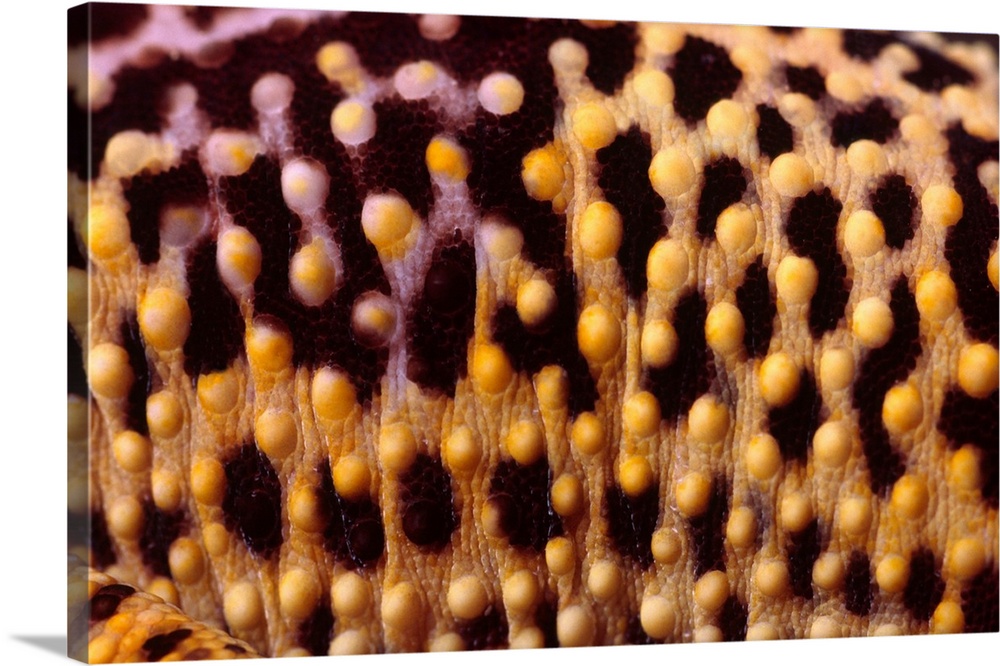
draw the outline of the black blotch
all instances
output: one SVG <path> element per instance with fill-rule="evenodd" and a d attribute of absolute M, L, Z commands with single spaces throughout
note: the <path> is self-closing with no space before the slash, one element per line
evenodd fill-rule
<path fill-rule="evenodd" d="M 715 102 L 731 96 L 735 92 L 742 80 L 742 73 L 733 65 L 728 53 L 723 47 L 697 37 L 688 35 L 682 48 L 676 55 L 674 63 L 668 72 L 676 88 L 674 107 L 678 114 L 691 124 L 705 117 L 709 109 Z"/>
<path fill-rule="evenodd" d="M 805 95 L 813 100 L 818 100 L 826 94 L 826 88 L 825 79 L 815 67 L 797 67 L 789 65 L 785 70 L 786 79 L 790 90 L 796 93 L 800 93 Z"/>
<path fill-rule="evenodd" d="M 369 498 L 349 500 L 340 496 L 335 490 L 329 460 L 324 460 L 318 470 L 320 479 L 317 492 L 323 523 L 324 548 L 333 554 L 337 561 L 351 569 L 358 567 L 363 568 L 377 563 L 384 551 L 385 539 L 380 508 Z"/>
<path fill-rule="evenodd" d="M 697 291 L 690 291 L 681 297 L 675 308 L 672 322 L 678 338 L 678 349 L 685 350 L 671 364 L 663 368 L 645 368 L 641 384 L 656 397 L 660 406 L 662 419 L 674 424 L 679 415 L 686 414 L 696 398 L 707 391 L 716 375 L 714 357 L 709 354 L 705 339 L 706 304 L 703 295 Z"/>
<path fill-rule="evenodd" d="M 947 437 L 949 445 L 953 450 L 970 443 L 979 450 L 980 476 L 982 483 L 980 490 L 982 497 L 993 508 L 998 507 L 998 478 L 1000 474 L 997 442 L 1000 438 L 1000 427 L 998 427 L 1000 394 L 996 391 L 984 398 L 973 398 L 960 389 L 955 388 L 946 393 L 937 424 L 937 428 Z"/>
<path fill-rule="evenodd" d="M 867 30 L 842 30 L 842 45 L 845 52 L 853 58 L 868 62 L 876 58 L 883 48 L 898 41 L 894 34 Z"/>
<path fill-rule="evenodd" d="M 500 523 L 511 545 L 521 549 L 530 549 L 541 553 L 549 539 L 563 534 L 562 520 L 555 512 L 549 500 L 551 491 L 552 475 L 547 459 L 543 458 L 529 465 L 521 465 L 513 460 L 502 460 L 494 470 L 490 482 L 489 501 L 493 503 L 500 516 Z"/>
<path fill-rule="evenodd" d="M 453 398 L 458 380 L 465 377 L 467 371 L 468 341 L 473 332 L 475 309 L 476 275 L 475 251 L 472 246 L 462 241 L 457 231 L 456 236 L 450 244 L 435 249 L 424 282 L 423 289 L 407 316 L 407 335 L 410 341 L 407 374 L 408 378 L 423 388 L 439 391 Z"/>
<path fill-rule="evenodd" d="M 544 647 L 548 648 L 559 647 L 559 643 L 557 631 L 557 618 L 556 601 L 547 595 L 536 607 L 534 615 L 535 624 L 542 632 L 544 636 Z"/>
<path fill-rule="evenodd" d="M 761 104 L 756 107 L 759 119 L 757 131 L 757 138 L 761 152 L 773 160 L 777 156 L 792 151 L 794 145 L 792 128 L 776 108 Z"/>
<path fill-rule="evenodd" d="M 748 617 L 748 606 L 740 601 L 738 597 L 734 595 L 727 598 L 719 612 L 718 625 L 722 633 L 724 641 L 744 641 L 746 637 Z"/>
<path fill-rule="evenodd" d="M 736 158 L 724 157 L 704 166 L 704 184 L 699 199 L 696 229 L 702 238 L 714 237 L 717 216 L 731 205 L 740 201 L 746 189 L 747 182 L 743 167 Z"/>
<path fill-rule="evenodd" d="M 148 8 L 143 5 L 92 3 L 68 9 L 68 44 L 70 48 L 86 43 L 95 44 L 112 37 L 125 37 L 132 33 L 148 18 Z"/>
<path fill-rule="evenodd" d="M 842 206 L 827 187 L 818 192 L 811 192 L 795 200 L 787 218 L 785 229 L 792 248 L 796 254 L 812 259 L 818 271 L 817 288 L 810 303 L 809 326 L 811 332 L 816 339 L 836 327 L 843 316 L 850 291 L 851 284 L 846 268 L 837 249 L 837 226 Z"/>
<path fill-rule="evenodd" d="M 801 28 L 785 26 L 768 26 L 768 29 L 772 32 L 776 34 L 783 35 L 788 35 L 793 34 L 801 30 Z"/>
<path fill-rule="evenodd" d="M 795 595 L 807 599 L 811 599 L 813 595 L 812 584 L 812 572 L 813 566 L 821 551 L 821 539 L 818 522 L 814 520 L 800 532 L 790 534 L 786 546 L 789 572 L 792 590 Z"/>
<path fill-rule="evenodd" d="M 845 607 L 853 615 L 866 616 L 870 611 L 874 593 L 871 577 L 870 562 L 867 555 L 859 551 L 853 551 L 849 559 L 845 579 Z"/>
<path fill-rule="evenodd" d="M 432 551 L 440 551 L 450 542 L 452 534 L 458 525 L 459 519 L 455 511 L 450 475 L 443 467 L 439 458 L 433 458 L 425 454 L 418 454 L 411 466 L 399 476 L 400 487 L 401 519 L 403 532 L 412 543 Z"/>
<path fill-rule="evenodd" d="M 903 597 L 904 605 L 917 621 L 928 621 L 942 598 L 945 587 L 945 583 L 941 576 L 939 568 L 932 551 L 923 547 L 912 553 L 910 561 L 910 573 Z"/>
<path fill-rule="evenodd" d="M 464 643 L 464 649 L 471 650 L 500 649 L 508 646 L 508 624 L 504 611 L 494 606 L 489 606 L 481 616 L 471 620 L 461 620 L 457 622 L 456 629 Z"/>
<path fill-rule="evenodd" d="M 335 619 L 331 610 L 330 599 L 324 596 L 313 611 L 298 627 L 297 638 L 298 645 L 306 649 L 312 656 L 328 655 L 330 644 L 332 639 Z"/>
<path fill-rule="evenodd" d="M 84 367 L 82 347 L 72 327 L 68 325 L 67 345 L 67 385 L 68 393 L 85 398 L 88 394 L 88 385 Z"/>
<path fill-rule="evenodd" d="M 127 215 L 132 242 L 136 245 L 140 261 L 145 265 L 158 261 L 160 254 L 160 214 L 166 205 L 204 205 L 208 199 L 208 189 L 206 177 L 196 159 L 190 158 L 180 165 L 161 173 L 152 174 L 144 172 L 131 178 L 124 186 L 124 194 L 129 206 Z"/>
<path fill-rule="evenodd" d="M 871 479 L 872 489 L 877 493 L 888 492 L 905 471 L 905 465 L 901 454 L 892 447 L 889 436 L 882 419 L 882 406 L 885 394 L 893 385 L 905 379 L 914 368 L 921 353 L 919 315 L 914 297 L 909 291 L 905 277 L 900 277 L 892 288 L 889 306 L 893 316 L 894 325 L 892 335 L 886 344 L 879 348 L 869 350 L 861 365 L 854 383 L 853 404 L 858 411 L 859 432 Z"/>
<path fill-rule="evenodd" d="M 131 313 L 119 328 L 123 347 L 127 354 L 134 378 L 127 396 L 126 421 L 127 427 L 143 435 L 149 434 L 146 411 L 147 398 L 152 389 L 153 371 L 146 356 L 145 349 L 135 314 Z"/>
<path fill-rule="evenodd" d="M 90 541 L 90 550 L 92 565 L 99 569 L 106 569 L 117 561 L 104 513 L 99 509 L 91 511 L 89 523 Z"/>
<path fill-rule="evenodd" d="M 621 22 L 612 26 L 592 29 L 580 24 L 570 24 L 569 37 L 582 43 L 590 55 L 585 74 L 596 89 L 607 95 L 612 95 L 620 88 L 627 74 L 633 70 L 635 63 L 635 49 L 638 39 L 636 32 L 636 24 Z"/>
<path fill-rule="evenodd" d="M 729 511 L 729 485 L 723 477 L 717 477 L 713 480 L 711 493 L 706 510 L 700 515 L 687 519 L 690 536 L 690 541 L 694 549 L 694 572 L 696 577 L 700 577 L 707 572 L 714 570 L 725 571 L 725 550 L 724 545 L 725 527 Z"/>
<path fill-rule="evenodd" d="M 513 303 L 501 303 L 497 308 L 491 324 L 493 339 L 503 348 L 515 370 L 533 375 L 548 365 L 558 365 L 566 370 L 569 387 L 568 406 L 571 417 L 594 409 L 597 397 L 597 388 L 588 364 L 579 349 L 576 332 L 577 320 L 577 294 L 575 273 L 568 268 L 555 275 L 552 281 L 557 301 L 556 309 L 540 326 L 529 329 L 522 322 Z"/>
<path fill-rule="evenodd" d="M 168 655 L 176 649 L 180 643 L 192 635 L 193 631 L 189 628 L 182 628 L 170 632 L 166 634 L 162 634 L 151 637 L 144 642 L 141 649 L 145 652 L 146 660 L 152 662 L 159 661 Z"/>
<path fill-rule="evenodd" d="M 245 444 L 224 463 L 226 487 L 222 505 L 225 525 L 230 531 L 239 532 L 248 548 L 254 553 L 266 558 L 274 555 L 282 543 L 282 487 L 270 459 L 253 444 Z"/>
<path fill-rule="evenodd" d="M 870 197 L 870 204 L 873 212 L 882 222 L 884 227 L 886 244 L 895 249 L 901 249 L 907 240 L 912 239 L 914 232 L 914 213 L 917 203 L 915 195 L 903 176 L 896 174 L 884 178 L 877 189 Z"/>
<path fill-rule="evenodd" d="M 646 291 L 646 263 L 650 249 L 665 232 L 662 215 L 665 203 L 652 188 L 647 171 L 653 157 L 648 136 L 636 126 L 632 126 L 626 134 L 617 136 L 611 144 L 597 151 L 598 171 L 598 183 L 607 201 L 615 207 L 621 215 L 623 227 L 622 242 L 617 254 L 617 259 L 623 272 L 629 297 L 638 298 Z"/>
<path fill-rule="evenodd" d="M 962 594 L 962 609 L 965 621 L 964 632 L 969 633 L 991 632 L 995 633 L 999 630 L 998 625 L 998 616 L 1000 616 L 1000 595 L 998 591 L 1000 584 L 997 569 L 988 567 L 965 585 Z"/>
<path fill-rule="evenodd" d="M 977 170 L 981 162 L 998 159 L 998 140 L 987 141 L 968 134 L 959 123 L 946 130 L 949 146 L 949 157 L 955 168 L 954 187 L 963 201 L 963 214 L 960 220 L 949 229 L 945 246 L 945 255 L 950 265 L 950 273 L 957 287 L 958 303 L 962 312 L 966 329 L 975 339 L 997 345 L 1000 320 L 997 316 L 1000 298 L 988 278 L 985 270 L 991 249 L 997 240 L 1000 227 L 997 205 L 991 201 L 988 192 L 979 179 Z"/>
<path fill-rule="evenodd" d="M 169 547 L 181 534 L 187 528 L 187 519 L 184 511 L 164 512 L 155 505 L 152 500 L 148 499 L 143 503 L 144 524 L 139 539 L 139 545 L 143 562 L 155 575 L 172 578 L 168 560 Z"/>
<path fill-rule="evenodd" d="M 639 614 L 631 617 L 627 625 L 624 637 L 625 644 L 632 645 L 651 645 L 659 642 L 648 635 L 643 628 Z"/>
<path fill-rule="evenodd" d="M 220 7 L 185 6 L 182 11 L 185 18 L 201 31 L 207 32 L 211 28 L 217 17 L 231 11 L 230 8 Z"/>
<path fill-rule="evenodd" d="M 134 594 L 136 590 L 131 586 L 123 584 L 111 584 L 100 589 L 90 600 L 90 622 L 95 623 L 108 619 L 116 613 L 119 605 L 126 598 Z"/>
<path fill-rule="evenodd" d="M 73 89 L 69 89 L 67 94 L 67 165 L 69 172 L 78 175 L 83 181 L 89 181 L 98 175 L 95 171 L 91 171 L 94 157 L 90 149 L 89 135 L 90 115 L 75 102 Z M 101 158 L 96 158 L 97 164 Z"/>
<path fill-rule="evenodd" d="M 768 413 L 768 429 L 777 441 L 783 460 L 805 462 L 814 434 L 820 423 L 823 406 L 822 398 L 817 390 L 814 378 L 808 371 L 802 370 L 800 374 L 800 383 L 798 393 L 787 405 L 770 409 Z"/>
<path fill-rule="evenodd" d="M 737 307 L 743 317 L 745 326 L 744 345 L 750 358 L 759 358 L 765 354 L 769 347 L 773 331 L 773 322 L 777 310 L 768 279 L 767 269 L 763 262 L 763 255 L 759 255 L 753 264 L 748 265 L 742 284 L 736 290 Z"/>
<path fill-rule="evenodd" d="M 951 85 L 963 85 L 973 83 L 975 79 L 971 72 L 943 55 L 923 46 L 910 43 L 908 46 L 918 58 L 920 65 L 918 69 L 904 73 L 903 78 L 926 92 L 939 92 Z"/>
<path fill-rule="evenodd" d="M 189 291 L 188 302 L 191 313 L 191 328 L 183 347 L 185 372 L 193 379 L 200 375 L 226 369 L 243 349 L 245 326 L 244 319 L 234 298 L 222 282 L 216 264 L 217 247 L 214 241 L 206 241 L 197 247 L 189 256 L 187 262 L 187 276 Z"/>
<path fill-rule="evenodd" d="M 835 147 L 848 147 L 855 141 L 866 139 L 882 144 L 894 137 L 898 129 L 898 122 L 882 98 L 875 98 L 863 110 L 854 112 L 848 111 L 838 112 L 831 122 L 832 142 Z"/>
<path fill-rule="evenodd" d="M 637 496 L 629 496 L 618 484 L 608 487 L 605 497 L 605 514 L 608 525 L 608 533 L 614 546 L 619 553 L 636 561 L 645 569 L 652 564 L 651 538 L 656 527 L 659 511 L 659 495 L 658 488 L 655 484 Z"/>
<path fill-rule="evenodd" d="M 72 221 L 68 219 L 67 222 L 68 233 L 67 252 L 67 266 L 82 269 L 87 269 L 87 260 L 79 239 L 74 229 Z"/>

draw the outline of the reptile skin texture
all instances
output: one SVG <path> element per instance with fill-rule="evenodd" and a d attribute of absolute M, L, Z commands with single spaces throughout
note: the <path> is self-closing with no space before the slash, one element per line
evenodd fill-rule
<path fill-rule="evenodd" d="M 70 651 L 77 659 L 108 662 L 998 631 L 998 81 L 996 44 L 911 33 L 97 4 L 69 11 L 69 263 Z"/>

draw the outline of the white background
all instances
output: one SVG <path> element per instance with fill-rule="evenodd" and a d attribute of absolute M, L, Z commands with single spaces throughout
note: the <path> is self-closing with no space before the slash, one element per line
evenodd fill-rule
<path fill-rule="evenodd" d="M 66 3 L 12 2 L 0 23 L 2 132 L 0 136 L 0 272 L 0 453 L 0 559 L 0 653 L 4 664 L 63 663 L 65 646 L 65 376 L 65 103 Z M 933 3 L 897 3 L 904 8 L 890 13 L 871 0 L 829 0 L 828 4 L 750 1 L 671 2 L 662 0 L 616 0 L 606 5 L 585 1 L 486 0 L 473 5 L 455 0 L 369 0 L 238 2 L 214 0 L 205 4 L 490 14 L 745 24 L 998 32 L 997 12 L 980 0 L 950 0 Z M 496 653 L 474 656 L 487 664 L 526 659 L 532 665 L 555 658 L 644 663 L 734 660 L 742 665 L 780 663 L 848 664 L 852 661 L 915 664 L 996 661 L 1000 634 L 971 636 L 786 642 L 766 644 L 690 645 L 577 650 L 560 652 Z M 349 658 L 357 663 L 464 663 L 470 655 Z M 273 663 L 305 663 L 285 659 Z"/>

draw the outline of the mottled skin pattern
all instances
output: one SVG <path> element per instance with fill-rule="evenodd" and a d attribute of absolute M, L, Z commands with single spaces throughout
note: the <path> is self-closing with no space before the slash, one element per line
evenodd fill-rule
<path fill-rule="evenodd" d="M 91 104 L 93 154 L 70 145 L 70 351 L 86 369 L 90 400 L 70 397 L 70 455 L 90 477 L 70 480 L 71 551 L 94 569 L 71 568 L 71 618 L 92 661 L 354 653 L 752 639 L 997 631 L 997 173 L 997 66 L 995 50 L 929 35 L 432 17 L 305 14 L 242 25 L 240 12 L 104 13 L 95 9 L 93 48 L 71 32 L 70 124 L 80 129 Z M 132 48 L 157 36 L 137 29 L 173 19 L 171 46 Z M 133 585 L 183 609 L 183 616 Z"/>

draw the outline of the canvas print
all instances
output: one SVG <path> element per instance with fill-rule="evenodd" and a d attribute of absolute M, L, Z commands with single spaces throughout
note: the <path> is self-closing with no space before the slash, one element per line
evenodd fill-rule
<path fill-rule="evenodd" d="M 292 10 L 92 4 L 70 10 L 68 47 L 69 607 L 70 655 L 94 662 L 359 654 L 998 631 L 998 72 L 996 35 Z"/>

